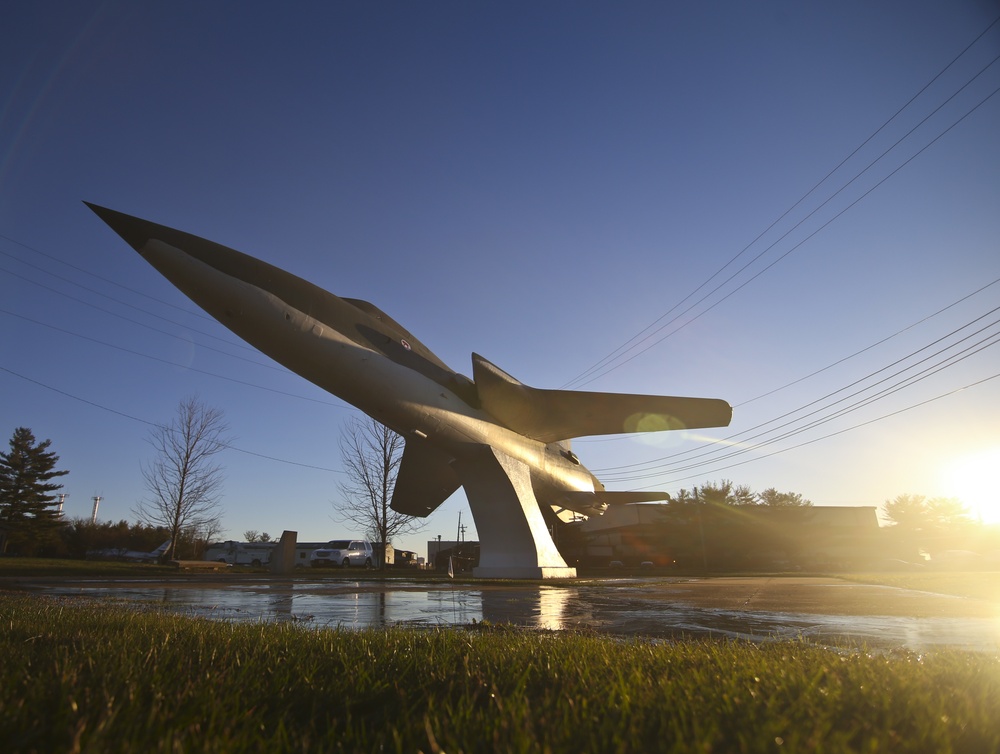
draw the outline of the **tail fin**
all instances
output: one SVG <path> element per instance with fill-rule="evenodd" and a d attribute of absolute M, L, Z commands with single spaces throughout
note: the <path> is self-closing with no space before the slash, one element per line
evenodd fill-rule
<path fill-rule="evenodd" d="M 473 374 L 482 407 L 510 429 L 543 442 L 554 442 L 582 436 L 726 426 L 731 421 L 732 409 L 726 401 L 715 399 L 658 396 L 538 389 L 525 385 L 477 354 L 473 354 Z"/>

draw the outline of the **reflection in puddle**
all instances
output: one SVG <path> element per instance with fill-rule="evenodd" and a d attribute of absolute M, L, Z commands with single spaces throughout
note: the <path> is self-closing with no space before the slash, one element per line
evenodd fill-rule
<path fill-rule="evenodd" d="M 82 595 L 159 605 L 173 611 L 227 621 L 298 621 L 319 627 L 361 628 L 400 625 L 423 627 L 466 626 L 484 622 L 550 630 L 587 630 L 623 636 L 716 638 L 753 640 L 796 639 L 824 645 L 903 648 L 921 652 L 938 646 L 990 652 L 1000 651 L 1000 618 L 927 618 L 815 614 L 697 607 L 644 594 L 642 589 L 611 585 L 457 585 L 449 583 L 360 581 L 340 582 L 309 582 L 289 580 L 205 586 L 173 585 L 147 585 L 140 582 L 56 587 L 45 591 L 60 595 Z"/>

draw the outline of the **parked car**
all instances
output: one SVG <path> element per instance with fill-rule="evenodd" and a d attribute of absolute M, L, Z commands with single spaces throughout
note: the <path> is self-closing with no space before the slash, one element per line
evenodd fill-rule
<path fill-rule="evenodd" d="M 310 556 L 310 567 L 337 567 L 362 566 L 366 568 L 372 567 L 374 560 L 374 551 L 370 542 L 359 540 L 334 540 L 313 551 Z"/>

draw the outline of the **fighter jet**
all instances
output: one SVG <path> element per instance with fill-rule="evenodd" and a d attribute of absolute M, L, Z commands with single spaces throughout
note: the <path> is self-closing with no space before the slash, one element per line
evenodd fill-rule
<path fill-rule="evenodd" d="M 102 560 L 113 560 L 131 562 L 155 563 L 160 561 L 172 541 L 168 540 L 154 550 L 147 552 L 130 550 L 126 548 L 107 548 L 87 551 L 85 556 L 89 559 Z"/>
<path fill-rule="evenodd" d="M 571 450 L 570 439 L 584 436 L 727 426 L 733 410 L 724 400 L 542 389 L 523 384 L 478 354 L 472 354 L 472 379 L 452 370 L 406 329 L 373 304 L 358 299 L 342 298 L 275 266 L 201 237 L 88 203 L 115 232 L 190 299 L 234 333 L 285 367 L 362 411 L 401 435 L 406 441 L 391 504 L 394 510 L 414 516 L 428 516 L 461 486 L 465 489 L 480 540 L 480 564 L 473 575 L 485 578 L 543 578 L 576 576 L 554 546 L 547 524 L 554 510 L 567 510 L 589 516 L 602 514 L 608 505 L 668 499 L 664 492 L 608 491 Z"/>

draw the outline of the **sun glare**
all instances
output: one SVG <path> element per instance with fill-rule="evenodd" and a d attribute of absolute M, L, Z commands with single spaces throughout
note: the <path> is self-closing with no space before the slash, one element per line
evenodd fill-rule
<path fill-rule="evenodd" d="M 997 472 L 1000 467 L 1000 446 L 960 458 L 948 466 L 944 476 L 945 487 L 948 491 L 947 496 L 957 498 L 967 506 L 972 516 L 986 524 L 1000 524 L 1000 486 L 997 482 Z"/>

